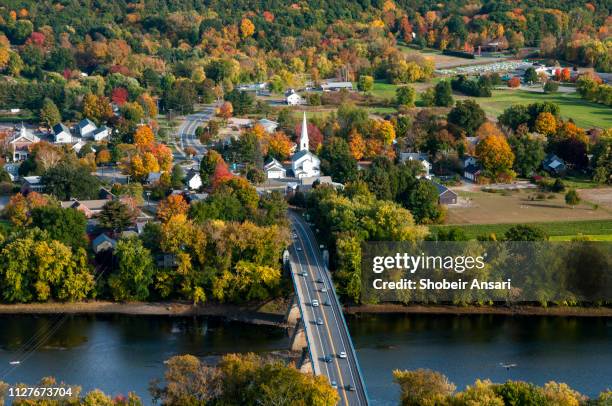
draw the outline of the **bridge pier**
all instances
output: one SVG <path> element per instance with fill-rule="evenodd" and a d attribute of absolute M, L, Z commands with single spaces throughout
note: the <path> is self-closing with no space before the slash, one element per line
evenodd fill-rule
<path fill-rule="evenodd" d="M 301 315 L 297 298 L 294 294 L 292 300 L 287 310 L 285 318 L 287 324 L 291 327 L 296 326 L 298 322 L 301 317 Z"/>
<path fill-rule="evenodd" d="M 291 351 L 298 352 L 302 351 L 308 346 L 306 334 L 304 326 L 302 319 L 299 319 L 298 323 L 296 324 L 291 333 L 290 347 Z"/>
<path fill-rule="evenodd" d="M 302 351 L 302 355 L 300 360 L 297 366 L 300 371 L 300 372 L 314 374 L 313 364 L 309 354 L 309 352 L 307 348 L 303 348 Z"/>

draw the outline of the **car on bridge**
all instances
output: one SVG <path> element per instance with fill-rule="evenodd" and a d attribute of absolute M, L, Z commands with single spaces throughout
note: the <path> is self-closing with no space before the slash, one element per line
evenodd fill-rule
<path fill-rule="evenodd" d="M 318 283 L 324 283 L 323 279 L 320 277 L 315 281 Z"/>
<path fill-rule="evenodd" d="M 307 272 L 304 271 L 298 274 L 303 277 L 307 277 L 308 276 Z"/>
<path fill-rule="evenodd" d="M 327 363 L 331 363 L 333 359 L 332 358 L 330 355 L 326 355 L 328 356 L 323 357 L 323 361 Z"/>
<path fill-rule="evenodd" d="M 326 287 L 322 287 L 320 290 L 320 292 L 324 293 L 328 293 L 326 292 L 328 291 Z"/>
<path fill-rule="evenodd" d="M 346 359 L 347 357 L 347 355 L 345 351 L 341 351 L 338 355 L 338 357 L 342 359 Z"/>
<path fill-rule="evenodd" d="M 319 317 L 316 321 L 316 324 L 319 325 L 323 325 L 324 323 L 322 319 L 320 318 Z"/>
<path fill-rule="evenodd" d="M 319 307 L 319 301 L 315 299 L 313 299 L 311 305 L 314 307 Z"/>
<path fill-rule="evenodd" d="M 333 379 L 330 383 L 330 385 L 333 387 L 331 388 L 337 389 L 338 387 L 337 382 L 334 380 Z"/>
<path fill-rule="evenodd" d="M 349 384 L 346 386 L 346 390 L 349 391 L 353 391 L 356 389 L 350 384 Z"/>

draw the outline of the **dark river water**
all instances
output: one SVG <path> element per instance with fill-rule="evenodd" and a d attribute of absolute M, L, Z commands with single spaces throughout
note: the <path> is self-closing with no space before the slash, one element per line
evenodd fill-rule
<path fill-rule="evenodd" d="M 612 319 L 535 317 L 412 315 L 375 315 L 347 318 L 371 400 L 374 405 L 397 405 L 399 393 L 390 376 L 393 369 L 429 368 L 445 373 L 460 389 L 478 378 L 489 378 L 497 382 L 513 379 L 520 379 L 542 384 L 550 380 L 561 381 L 588 395 L 594 395 L 612 385 Z M 147 388 L 150 380 L 163 376 L 163 361 L 173 355 L 188 353 L 213 360 L 215 356 L 230 352 L 269 352 L 286 350 L 288 343 L 286 332 L 281 329 L 222 321 L 217 319 L 103 315 L 66 317 L 52 335 L 59 316 L 0 316 L 0 380 L 11 383 L 22 382 L 33 384 L 45 376 L 53 376 L 67 383 L 81 385 L 85 390 L 99 388 L 110 394 L 126 393 L 132 389 L 149 402 Z M 518 364 L 515 368 L 506 371 L 499 363 Z M 31 352 L 24 352 L 33 343 L 42 343 Z M 12 360 L 21 360 L 21 365 L 14 367 L 8 365 Z"/>

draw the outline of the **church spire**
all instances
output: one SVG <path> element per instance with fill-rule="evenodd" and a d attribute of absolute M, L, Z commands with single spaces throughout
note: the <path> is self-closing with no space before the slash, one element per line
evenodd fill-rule
<path fill-rule="evenodd" d="M 309 143 L 307 125 L 306 113 L 304 112 L 303 118 L 301 135 L 300 140 L 300 146 L 299 150 L 301 151 L 303 150 L 308 151 L 309 147 Z"/>

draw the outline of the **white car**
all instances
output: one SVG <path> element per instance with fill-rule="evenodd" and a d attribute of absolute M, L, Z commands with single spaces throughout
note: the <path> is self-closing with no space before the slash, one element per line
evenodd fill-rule
<path fill-rule="evenodd" d="M 319 301 L 315 299 L 316 300 L 312 300 L 312 306 L 315 307 L 319 307 Z"/>
<path fill-rule="evenodd" d="M 328 289 L 327 291 L 327 288 L 324 287 L 319 290 L 323 293 L 327 293 Z"/>
<path fill-rule="evenodd" d="M 332 380 L 330 384 L 331 384 L 332 388 L 337 389 L 338 387 L 337 382 L 334 380 Z"/>
<path fill-rule="evenodd" d="M 302 251 L 302 248 L 301 247 L 297 247 L 296 250 L 298 251 Z"/>
<path fill-rule="evenodd" d="M 340 359 L 346 359 L 347 357 L 347 356 L 346 352 L 342 351 L 341 351 L 338 356 L 339 356 Z"/>

